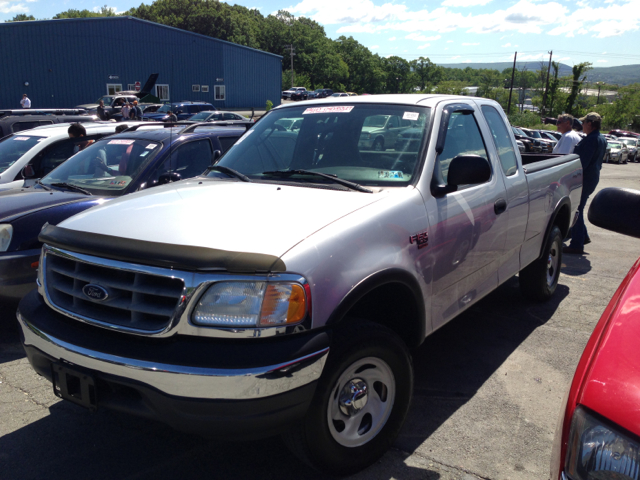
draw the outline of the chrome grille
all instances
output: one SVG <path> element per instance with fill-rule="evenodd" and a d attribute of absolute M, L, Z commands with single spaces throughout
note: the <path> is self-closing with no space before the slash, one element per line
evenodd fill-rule
<path fill-rule="evenodd" d="M 56 307 L 88 321 L 115 328 L 122 327 L 146 333 L 152 333 L 161 331 L 168 327 L 179 304 L 184 288 L 184 281 L 179 278 L 150 274 L 143 271 L 130 270 L 85 262 L 77 259 L 60 256 L 48 251 L 45 262 L 45 289 L 50 302 Z M 84 294 L 82 289 L 89 284 L 101 286 L 109 294 L 105 300 L 96 300 Z"/>

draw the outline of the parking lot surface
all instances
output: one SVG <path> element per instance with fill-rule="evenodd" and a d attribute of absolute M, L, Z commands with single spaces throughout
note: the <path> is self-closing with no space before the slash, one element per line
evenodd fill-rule
<path fill-rule="evenodd" d="M 583 257 L 564 255 L 562 273 L 554 299 L 544 304 L 531 303 L 520 294 L 517 277 L 511 280 L 427 339 L 413 354 L 415 381 L 414 400 L 406 423 L 394 447 L 377 464 L 351 478 L 362 479 L 544 479 L 549 477 L 549 455 L 562 400 L 589 335 L 619 284 L 640 253 L 640 241 L 588 225 L 592 241 Z M 107 479 L 208 478 L 315 479 L 326 478 L 298 461 L 278 438 L 242 443 L 215 441 L 177 432 L 164 425 L 100 409 L 94 414 L 54 397 L 51 385 L 32 371 L 20 345 L 13 305 L 0 305 L 0 479 Z M 640 164 L 603 165 L 599 189 L 612 186 L 640 189 Z"/>

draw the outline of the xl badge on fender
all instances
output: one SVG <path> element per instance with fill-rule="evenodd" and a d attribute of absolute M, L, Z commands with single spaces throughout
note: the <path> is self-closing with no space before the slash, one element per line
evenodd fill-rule
<path fill-rule="evenodd" d="M 428 244 L 428 234 L 426 231 L 417 234 L 410 237 L 410 243 L 413 244 L 417 244 L 418 249 L 420 249 L 427 246 Z"/>

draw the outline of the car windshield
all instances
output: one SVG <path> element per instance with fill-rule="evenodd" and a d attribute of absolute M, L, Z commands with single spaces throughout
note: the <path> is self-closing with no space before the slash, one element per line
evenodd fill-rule
<path fill-rule="evenodd" d="M 513 132 L 518 135 L 525 136 L 527 135 L 521 130 L 515 127 L 512 127 Z"/>
<path fill-rule="evenodd" d="M 105 106 L 111 106 L 111 105 L 113 101 L 113 97 L 109 96 L 104 96 L 100 98 L 95 102 L 99 104 L 101 100 L 102 101 L 103 101 Z"/>
<path fill-rule="evenodd" d="M 621 142 L 629 146 L 635 146 L 637 145 L 637 141 L 634 139 L 627 138 L 623 139 L 620 139 Z"/>
<path fill-rule="evenodd" d="M 608 144 L 610 147 L 618 149 L 621 148 L 621 143 L 617 142 L 609 141 Z"/>
<path fill-rule="evenodd" d="M 528 136 L 532 137 L 533 138 L 538 138 L 536 139 L 542 138 L 539 132 L 530 130 L 529 132 L 528 130 Z"/>
<path fill-rule="evenodd" d="M 166 113 L 170 111 L 171 111 L 171 106 L 166 104 L 158 108 L 156 112 L 159 113 Z"/>
<path fill-rule="evenodd" d="M 161 143 L 138 139 L 115 138 L 111 137 L 92 144 L 79 152 L 41 179 L 41 183 L 49 186 L 59 183 L 67 183 L 84 189 L 95 195 L 102 195 L 115 196 L 123 194 L 130 183 L 136 180 L 150 160 L 161 150 Z"/>
<path fill-rule="evenodd" d="M 320 184 L 337 188 L 344 188 L 339 185 L 315 176 L 305 175 L 276 175 L 273 171 L 304 170 L 331 175 L 366 186 L 400 186 L 409 184 L 415 176 L 422 157 L 420 153 L 425 134 L 428 130 L 431 110 L 427 107 L 396 105 L 368 104 L 347 105 L 343 104 L 318 107 L 298 106 L 273 110 L 242 137 L 221 159 L 217 165 L 229 167 L 256 181 L 285 183 Z M 364 130 L 364 126 L 374 117 L 389 117 L 391 127 L 377 133 Z M 220 172 L 211 171 L 207 176 L 220 177 Z M 402 136 L 409 128 L 412 134 Z M 284 125 L 291 125 L 289 130 Z"/>
<path fill-rule="evenodd" d="M 190 117 L 190 120 L 199 121 L 205 121 L 209 119 L 213 112 L 209 111 L 203 111 L 205 112 L 200 112 Z M 214 115 L 214 117 L 210 119 L 212 120 L 217 120 Z"/>
<path fill-rule="evenodd" d="M 10 167 L 26 153 L 34 147 L 41 141 L 47 137 L 24 135 L 12 135 L 0 140 L 0 174 Z"/>

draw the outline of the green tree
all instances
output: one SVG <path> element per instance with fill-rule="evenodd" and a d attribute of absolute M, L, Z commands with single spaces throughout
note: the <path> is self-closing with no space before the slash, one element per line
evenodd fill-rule
<path fill-rule="evenodd" d="M 418 81 L 417 85 L 421 91 L 431 92 L 432 86 L 440 82 L 444 73 L 443 67 L 440 67 L 431 62 L 429 58 L 419 57 L 419 58 L 410 62 L 411 67 L 413 70 Z"/>
<path fill-rule="evenodd" d="M 12 22 L 28 21 L 32 21 L 36 18 L 32 15 L 22 14 L 18 14 L 15 16 L 10 20 L 6 20 L 5 23 Z"/>
<path fill-rule="evenodd" d="M 416 86 L 414 74 L 408 61 L 398 56 L 392 56 L 383 59 L 383 68 L 385 72 L 386 80 L 386 90 L 390 93 L 408 93 L 412 91 L 414 84 Z"/>
<path fill-rule="evenodd" d="M 117 15 L 114 10 L 110 8 L 106 6 L 101 7 L 99 11 L 92 11 L 85 9 L 82 10 L 72 9 L 56 14 L 52 19 L 77 18 L 84 18 L 105 17 L 109 17 Z"/>
<path fill-rule="evenodd" d="M 573 66 L 572 68 L 573 80 L 571 86 L 571 90 L 565 104 L 565 111 L 570 114 L 573 114 L 577 98 L 582 84 L 587 77 L 582 75 L 592 69 L 592 63 L 588 62 L 583 62 Z"/>

